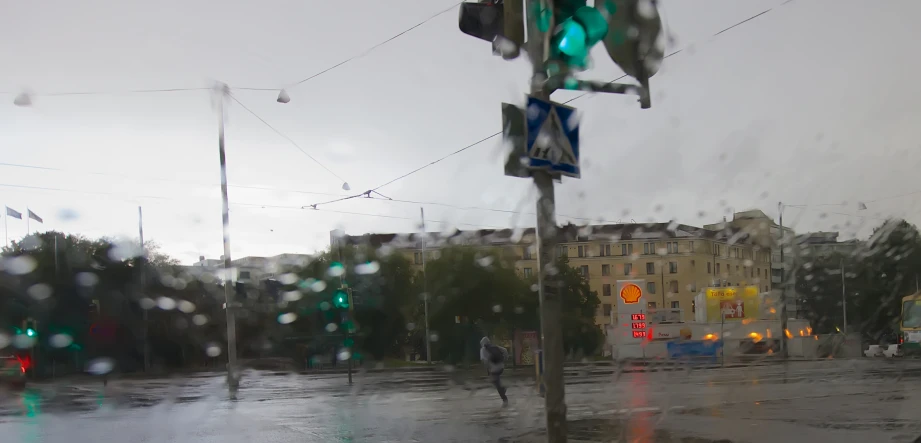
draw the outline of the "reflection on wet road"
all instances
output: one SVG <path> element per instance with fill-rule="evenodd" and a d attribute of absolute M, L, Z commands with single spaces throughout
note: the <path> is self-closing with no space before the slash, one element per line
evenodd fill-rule
<path fill-rule="evenodd" d="M 279 442 L 398 441 L 480 442 L 519 437 L 542 426 L 543 402 L 528 379 L 509 380 L 512 405 L 505 410 L 484 379 L 463 380 L 446 373 L 364 374 L 349 388 L 343 375 L 278 375 L 248 372 L 235 400 L 229 398 L 220 375 L 154 380 L 115 380 L 105 386 L 92 380 L 62 384 L 35 384 L 22 392 L 0 392 L 0 435 L 14 442 L 241 441 Z M 921 364 L 914 362 L 888 363 L 839 361 L 696 371 L 642 372 L 614 375 L 584 375 L 570 378 L 567 390 L 568 415 L 573 422 L 590 419 L 622 424 L 613 431 L 628 441 L 656 441 L 661 435 L 652 432 L 666 430 L 675 435 L 750 441 L 883 441 L 921 435 L 917 413 L 921 408 Z"/>

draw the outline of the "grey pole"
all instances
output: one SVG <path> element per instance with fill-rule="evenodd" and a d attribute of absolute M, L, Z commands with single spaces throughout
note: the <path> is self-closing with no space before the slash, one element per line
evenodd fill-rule
<path fill-rule="evenodd" d="M 228 86 L 222 83 L 216 93 L 219 129 L 219 153 L 222 199 L 222 224 L 223 236 L 224 284 L 225 308 L 227 327 L 227 336 L 228 370 L 227 377 L 228 385 L 231 390 L 236 390 L 239 385 L 239 376 L 237 364 L 236 334 L 234 312 L 234 300 L 231 275 L 232 264 L 229 231 L 229 210 L 228 187 L 226 169 L 225 136 L 224 125 L 224 107 L 225 99 L 229 92 Z"/>
<path fill-rule="evenodd" d="M 546 423 L 548 443 L 565 443 L 567 439 L 565 392 L 563 372 L 563 346 L 561 324 L 560 282 L 554 269 L 554 255 L 558 248 L 558 235 L 555 217 L 555 202 L 553 178 L 549 172 L 540 170 L 532 171 L 532 176 L 539 193 L 537 204 L 537 231 L 539 248 L 538 255 L 540 272 L 539 293 L 541 316 L 542 348 L 544 365 Z M 546 40 L 547 36 L 538 29 L 538 18 L 533 15 L 544 9 L 553 9 L 553 0 L 527 0 L 525 10 L 527 19 L 528 35 L 527 49 L 533 66 L 533 75 L 531 83 L 531 96 L 548 101 L 553 90 L 546 86 L 546 74 L 545 65 L 547 45 Z"/>
<path fill-rule="evenodd" d="M 427 361 L 430 365 L 432 361 L 431 354 L 431 347 L 429 325 L 429 295 L 427 291 L 426 264 L 426 233 L 424 213 L 424 208 L 420 207 L 422 238 L 422 267 L 424 310 L 425 334 L 425 339 Z"/>
<path fill-rule="evenodd" d="M 787 329 L 787 324 L 788 318 L 787 314 L 786 287 L 787 282 L 786 277 L 786 265 L 784 257 L 785 241 L 784 236 L 785 236 L 783 224 L 783 213 L 784 207 L 781 201 L 778 203 L 779 213 L 780 243 L 781 279 L 781 295 L 780 299 L 781 309 L 781 356 L 784 361 L 788 356 Z"/>
<path fill-rule="evenodd" d="M 146 288 L 146 266 L 147 256 L 144 241 L 143 222 L 142 207 L 138 206 L 139 224 L 139 233 L 141 256 L 140 272 L 141 282 L 141 289 L 143 292 Z M 148 309 L 143 309 L 143 351 L 144 371 L 147 372 L 150 370 L 149 342 L 148 333 L 149 335 L 149 324 Z"/>
<path fill-rule="evenodd" d="M 844 265 L 843 257 L 840 262 L 841 275 L 842 291 L 842 301 L 843 323 L 843 331 L 846 337 L 847 331 L 847 308 L 846 304 L 847 300 L 846 295 L 846 289 Z"/>

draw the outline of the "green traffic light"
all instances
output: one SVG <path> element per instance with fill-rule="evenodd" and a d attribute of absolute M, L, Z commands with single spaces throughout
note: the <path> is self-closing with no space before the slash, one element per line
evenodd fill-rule
<path fill-rule="evenodd" d="M 553 51 L 570 66 L 584 67 L 591 48 L 605 37 L 608 31 L 607 21 L 600 11 L 592 7 L 584 6 L 579 8 L 570 16 L 561 21 L 553 38 Z"/>
<path fill-rule="evenodd" d="M 333 304 L 338 308 L 348 308 L 349 306 L 348 300 L 348 296 L 345 292 L 340 290 L 335 293 L 333 300 Z"/>
<path fill-rule="evenodd" d="M 30 328 L 26 330 L 26 335 L 30 337 L 31 337 L 36 335 L 36 331 Z"/>

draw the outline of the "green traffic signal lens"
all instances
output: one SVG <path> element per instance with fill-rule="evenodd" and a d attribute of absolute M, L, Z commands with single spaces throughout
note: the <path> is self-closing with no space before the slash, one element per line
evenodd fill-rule
<path fill-rule="evenodd" d="M 577 10 L 574 16 L 575 20 L 583 26 L 586 37 L 586 44 L 589 48 L 596 43 L 602 40 L 606 35 L 608 31 L 607 21 L 601 12 L 596 8 L 585 6 Z"/>
<path fill-rule="evenodd" d="M 35 335 L 35 331 L 31 328 L 26 330 L 26 335 L 30 337 L 34 336 Z"/>
<path fill-rule="evenodd" d="M 558 34 L 556 48 L 560 52 L 571 57 L 584 57 L 587 55 L 586 40 L 586 31 L 580 24 L 571 19 L 566 19 L 560 26 L 560 31 Z"/>

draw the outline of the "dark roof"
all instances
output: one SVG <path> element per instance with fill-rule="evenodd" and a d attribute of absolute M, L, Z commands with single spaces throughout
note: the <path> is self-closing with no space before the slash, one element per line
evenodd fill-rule
<path fill-rule="evenodd" d="M 738 228 L 729 227 L 719 230 L 712 230 L 675 223 L 630 223 L 581 226 L 569 224 L 559 227 L 560 241 L 566 243 L 585 241 L 609 241 L 674 239 L 683 238 L 692 239 L 696 238 L 737 243 L 746 243 L 749 239 L 749 235 Z M 466 244 L 497 245 L 530 243 L 535 234 L 535 228 L 521 229 L 485 229 L 469 231 L 456 230 L 452 233 L 427 233 L 426 241 L 434 248 L 443 244 Z M 376 248 L 385 245 L 400 248 L 421 247 L 421 233 L 392 234 L 366 234 L 358 236 L 347 235 L 343 237 L 345 245 L 368 245 Z"/>

